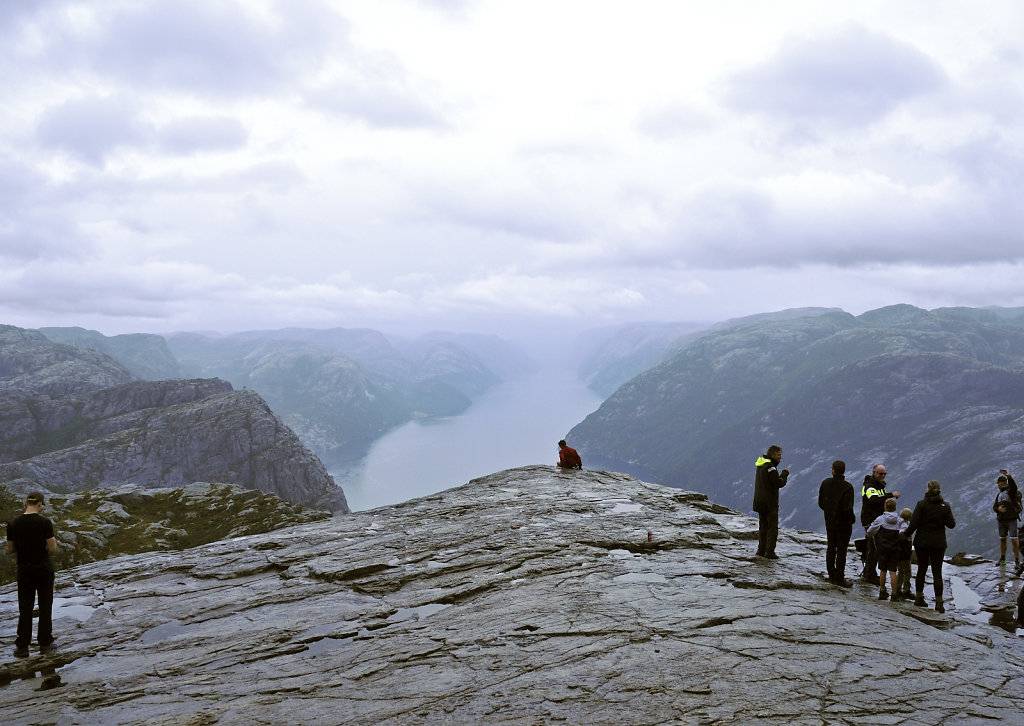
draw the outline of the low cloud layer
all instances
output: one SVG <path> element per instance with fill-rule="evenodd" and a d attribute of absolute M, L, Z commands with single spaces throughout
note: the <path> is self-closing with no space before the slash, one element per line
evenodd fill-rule
<path fill-rule="evenodd" d="M 732 9 L 664 0 L 633 6 L 567 2 L 274 0 L 162 0 L 148 3 L 47 1 L 3 3 L 0 18 L 7 50 L 0 60 L 0 290 L 0 322 L 24 326 L 83 325 L 105 331 L 263 328 L 286 325 L 439 328 L 518 319 L 577 327 L 640 319 L 712 320 L 785 307 L 843 307 L 854 312 L 902 301 L 920 305 L 1024 305 L 1018 191 L 1024 172 L 1024 56 L 1015 37 L 1024 15 L 1015 2 L 995 2 L 970 11 L 916 1 L 893 6 L 815 6 L 794 2 L 745 5 L 741 24 Z"/>

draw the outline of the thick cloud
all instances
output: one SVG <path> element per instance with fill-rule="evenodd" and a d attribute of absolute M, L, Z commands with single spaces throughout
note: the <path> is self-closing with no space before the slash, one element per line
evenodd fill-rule
<path fill-rule="evenodd" d="M 571 0 L 552 8 L 484 0 L 387 0 L 374 4 L 321 0 L 49 0 L 0 4 L 0 21 L 10 40 L 0 66 L 0 249 L 0 322 L 103 325 L 231 329 L 280 325 L 370 325 L 396 321 L 527 317 L 599 322 L 695 316 L 712 319 L 783 306 L 871 306 L 904 301 L 923 305 L 1017 303 L 1024 219 L 1017 200 L 1024 177 L 1024 69 L 1014 33 L 1024 12 L 1008 2 L 994 2 L 985 13 L 928 4 L 821 6 L 813 12 L 800 0 L 745 6 L 742 26 L 731 6 L 651 0 L 624 11 L 612 5 Z"/>
<path fill-rule="evenodd" d="M 722 88 L 722 100 L 729 107 L 742 112 L 762 113 L 787 121 L 817 124 L 825 123 L 841 127 L 866 125 L 878 120 L 906 101 L 943 88 L 947 82 L 946 74 L 936 62 L 910 44 L 852 23 L 826 35 L 802 38 L 793 37 L 764 63 L 733 75 Z"/>
<path fill-rule="evenodd" d="M 40 118 L 36 131 L 36 140 L 44 146 L 61 150 L 93 166 L 102 166 L 108 154 L 119 148 L 145 143 L 151 132 L 147 124 L 141 120 L 136 103 L 125 97 L 86 97 L 61 103 L 46 110 Z"/>
<path fill-rule="evenodd" d="M 67 23 L 53 39 L 45 57 L 62 67 L 89 71 L 132 86 L 166 89 L 186 93 L 233 97 L 267 92 L 301 80 L 305 73 L 314 72 L 334 42 L 345 42 L 345 23 L 322 3 L 303 0 L 271 3 L 269 13 L 257 13 L 238 0 L 150 0 L 143 3 L 95 2 L 89 9 L 94 13 L 93 22 L 83 26 Z"/>

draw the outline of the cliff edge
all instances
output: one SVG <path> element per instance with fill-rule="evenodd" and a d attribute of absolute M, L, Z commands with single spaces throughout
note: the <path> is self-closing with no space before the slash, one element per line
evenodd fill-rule
<path fill-rule="evenodd" d="M 175 552 L 126 556 L 58 573 L 55 654 L 16 661 L 6 652 L 0 659 L 0 703 L 6 723 L 377 724 L 569 723 L 574 724 L 714 724 L 1013 723 L 1019 716 L 1016 694 L 1024 681 L 1024 644 L 1013 634 L 967 617 L 967 602 L 951 587 L 947 614 L 875 599 L 875 588 L 839 589 L 823 580 L 823 536 L 782 529 L 777 562 L 755 561 L 756 520 L 709 502 L 705 496 L 601 471 L 563 472 L 543 465 L 500 472 L 447 491 L 397 505 Z M 0 620 L 11 634 L 17 615 L 16 593 L 9 585 L 0 591 Z"/>

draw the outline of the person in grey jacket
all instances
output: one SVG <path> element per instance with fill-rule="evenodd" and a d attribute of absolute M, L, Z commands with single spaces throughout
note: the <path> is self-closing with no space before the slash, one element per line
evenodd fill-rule
<path fill-rule="evenodd" d="M 923 592 L 928 568 L 932 571 L 933 584 L 935 599 L 935 610 L 941 613 L 945 611 L 942 599 L 943 592 L 942 571 L 943 558 L 946 547 L 946 528 L 955 528 L 956 522 L 950 507 L 942 498 L 940 482 L 933 480 L 928 482 L 924 498 L 919 501 L 915 507 L 907 534 L 914 537 L 914 548 L 917 555 L 916 591 L 915 606 L 927 607 Z"/>

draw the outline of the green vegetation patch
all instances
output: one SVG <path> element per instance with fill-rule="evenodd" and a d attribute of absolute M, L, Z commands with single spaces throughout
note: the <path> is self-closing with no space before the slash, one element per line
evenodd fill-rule
<path fill-rule="evenodd" d="M 185 488 L 154 490 L 127 487 L 114 490 L 94 490 L 65 495 L 52 495 L 42 513 L 53 521 L 57 531 L 58 549 L 51 559 L 58 570 L 121 555 L 155 551 L 180 550 L 232 537 L 269 532 L 286 526 L 331 518 L 331 514 L 290 503 L 274 495 L 224 484 L 194 485 Z M 0 486 L 0 501 L 7 520 L 24 510 L 23 504 L 10 492 Z M 16 580 L 15 558 L 8 554 L 0 567 L 0 585 Z"/>

